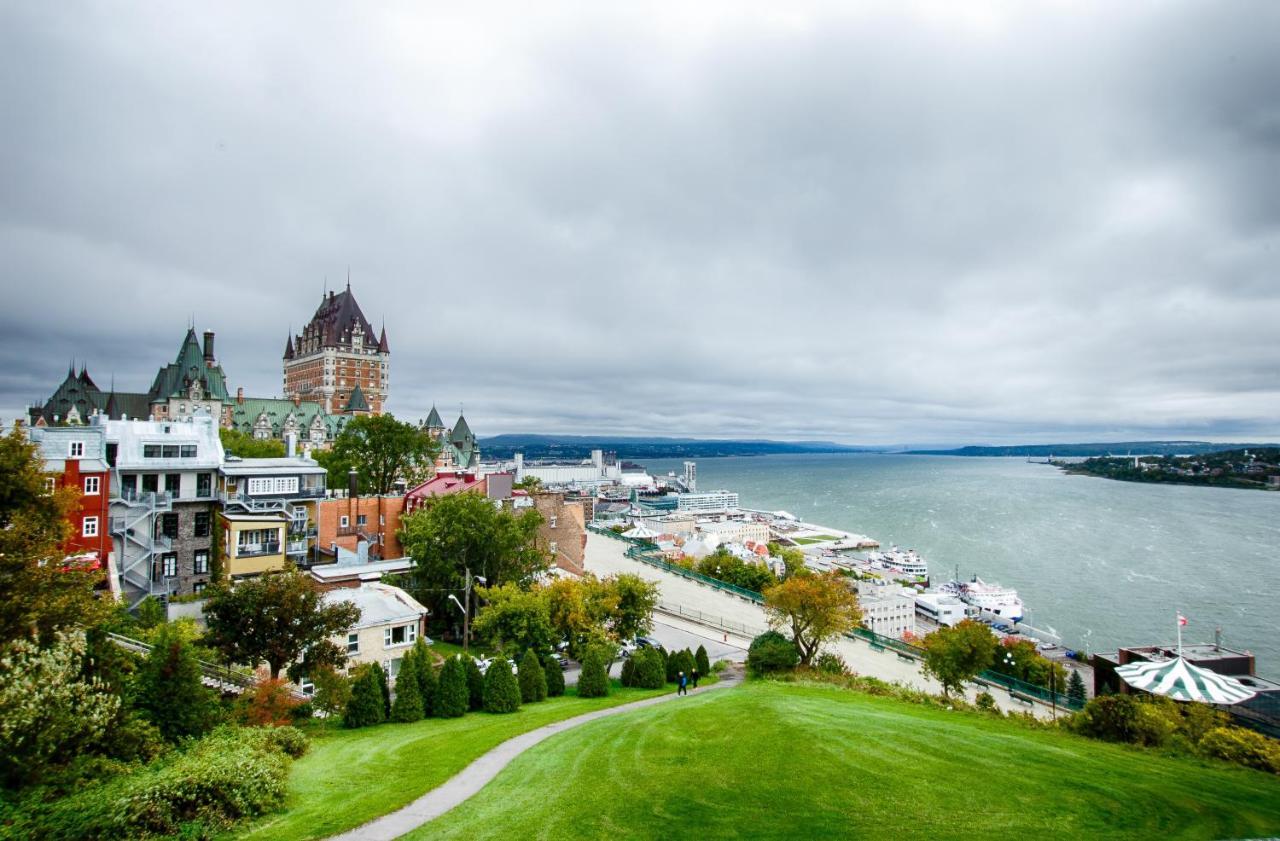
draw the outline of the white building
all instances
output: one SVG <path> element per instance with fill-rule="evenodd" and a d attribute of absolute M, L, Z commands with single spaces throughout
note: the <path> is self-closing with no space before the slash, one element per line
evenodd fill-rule
<path fill-rule="evenodd" d="M 487 472 L 513 471 L 517 483 L 528 477 L 534 477 L 540 480 L 543 486 L 576 484 L 581 485 L 611 484 L 621 482 L 623 475 L 620 465 L 614 459 L 606 460 L 602 450 L 592 450 L 590 459 L 581 461 L 536 461 L 526 462 L 522 453 L 516 453 L 511 463 L 496 466 L 494 471 Z"/>
<path fill-rule="evenodd" d="M 966 618 L 966 606 L 958 597 L 939 593 L 918 593 L 915 597 L 915 609 L 920 616 L 940 626 L 952 626 Z"/>
<path fill-rule="evenodd" d="M 335 637 L 331 640 L 347 653 L 349 669 L 364 663 L 378 663 L 393 680 L 405 655 L 425 630 L 425 619 L 430 611 L 402 589 L 388 584 L 369 582 L 356 587 L 346 587 L 325 591 L 322 596 L 326 604 L 350 603 L 360 608 L 360 617 L 347 633 Z"/>
<path fill-rule="evenodd" d="M 863 581 L 858 583 L 858 599 L 864 615 L 863 624 L 876 633 L 901 640 L 906 633 L 916 634 L 915 590 L 892 584 L 880 584 Z"/>
<path fill-rule="evenodd" d="M 735 492 L 722 490 L 702 493 L 682 493 L 677 495 L 677 511 L 721 512 L 738 509 L 739 503 L 739 495 Z"/>
<path fill-rule="evenodd" d="M 698 530 L 704 533 L 715 534 L 724 542 L 731 542 L 744 544 L 750 542 L 766 544 L 770 541 L 770 529 L 767 523 L 744 520 L 726 520 L 724 521 L 702 522 L 697 523 Z"/>

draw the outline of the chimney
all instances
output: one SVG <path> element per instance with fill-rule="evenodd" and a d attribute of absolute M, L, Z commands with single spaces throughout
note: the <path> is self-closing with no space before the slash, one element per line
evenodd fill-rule
<path fill-rule="evenodd" d="M 358 497 L 358 471 L 353 467 L 348 471 L 348 485 L 349 497 L 353 499 Z"/>
<path fill-rule="evenodd" d="M 243 405 L 244 401 L 244 391 L 243 387 L 237 387 L 236 401 L 238 405 Z"/>
<path fill-rule="evenodd" d="M 300 393 L 295 391 L 292 396 L 292 401 L 295 407 L 300 407 L 301 402 Z"/>
<path fill-rule="evenodd" d="M 203 334 L 204 340 L 204 349 L 203 354 L 206 365 L 211 366 L 215 365 L 214 346 L 214 332 L 210 330 L 206 330 Z"/>

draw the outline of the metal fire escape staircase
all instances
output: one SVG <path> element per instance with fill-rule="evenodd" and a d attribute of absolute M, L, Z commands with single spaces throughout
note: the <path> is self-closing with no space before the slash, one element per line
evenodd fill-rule
<path fill-rule="evenodd" d="M 118 564 L 122 592 L 133 608 L 150 595 L 167 595 L 168 589 L 163 581 L 153 581 L 152 572 L 157 553 L 169 551 L 172 547 L 171 539 L 156 533 L 156 516 L 172 510 L 172 496 L 166 492 L 140 492 L 116 488 L 117 492 L 112 500 L 114 510 L 110 519 L 110 533 L 120 541 L 120 558 Z"/>

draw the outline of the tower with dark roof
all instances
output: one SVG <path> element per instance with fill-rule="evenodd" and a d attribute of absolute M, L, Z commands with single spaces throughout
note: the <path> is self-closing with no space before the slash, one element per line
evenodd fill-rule
<path fill-rule="evenodd" d="M 297 335 L 288 337 L 283 356 L 284 395 L 321 403 L 329 414 L 382 414 L 388 394 L 390 350 L 385 327 L 377 334 L 354 298 L 349 282 L 344 292 L 327 292 L 312 318 Z"/>

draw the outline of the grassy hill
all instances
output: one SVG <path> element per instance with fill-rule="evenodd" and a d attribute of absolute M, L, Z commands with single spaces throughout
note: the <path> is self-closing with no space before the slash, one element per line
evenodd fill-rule
<path fill-rule="evenodd" d="M 979 716 L 931 709 L 834 689 L 754 682 L 732 690 L 685 699 L 579 727 L 522 755 L 476 797 L 407 837 L 415 839 L 786 838 L 1036 838 L 1208 838 L 1253 837 L 1280 834 L 1280 779 L 1260 772 L 1156 754 Z"/>

